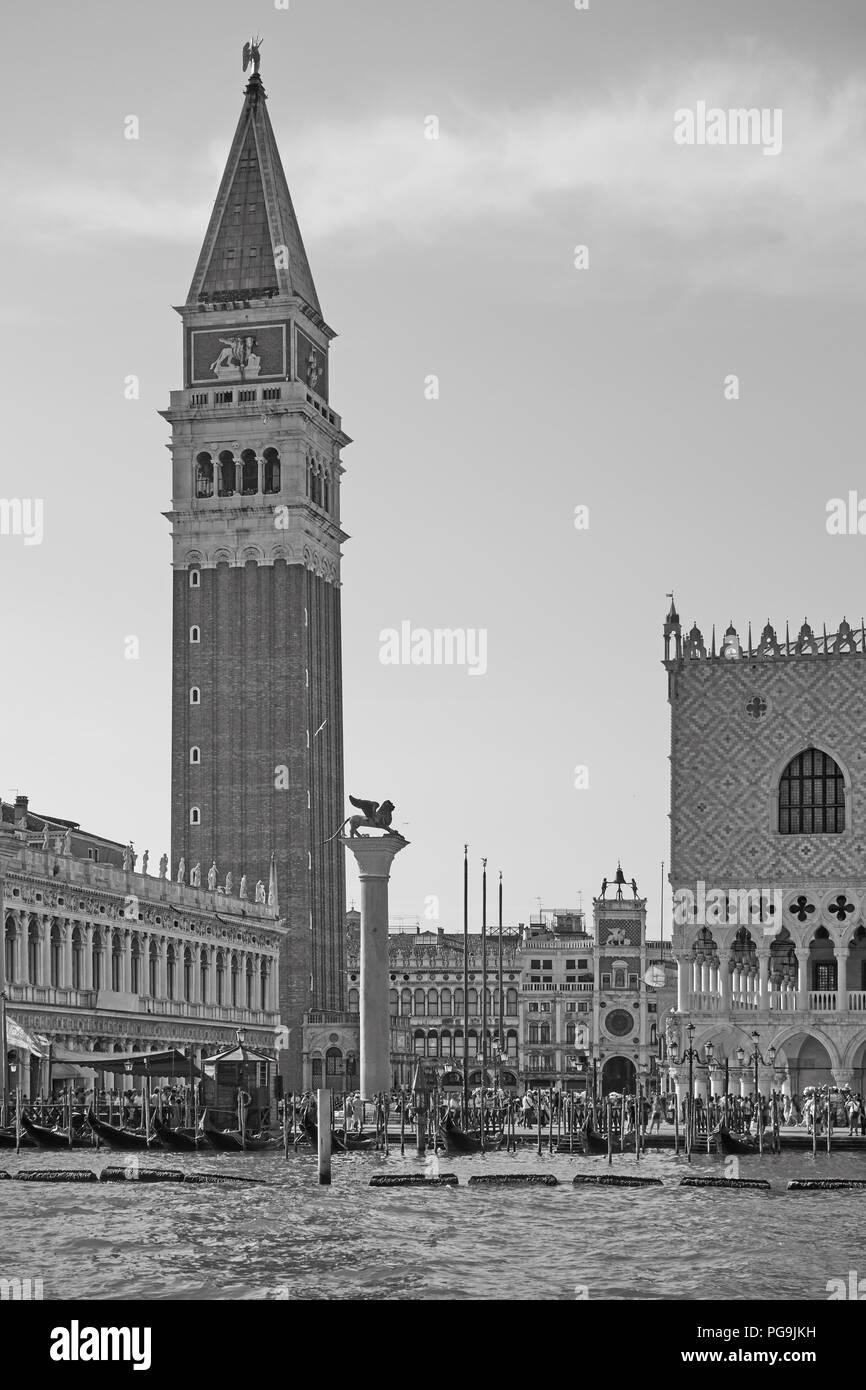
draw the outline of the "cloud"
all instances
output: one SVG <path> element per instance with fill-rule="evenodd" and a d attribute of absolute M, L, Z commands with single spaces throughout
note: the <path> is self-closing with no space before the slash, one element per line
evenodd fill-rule
<path fill-rule="evenodd" d="M 746 54 L 681 70 L 647 72 L 642 80 L 588 96 L 560 93 L 534 105 L 478 110 L 452 99 L 440 113 L 440 139 L 424 139 L 424 114 L 374 116 L 359 122 L 319 121 L 285 149 L 290 182 L 307 244 L 337 238 L 350 254 L 375 254 L 399 244 L 441 244 L 470 235 L 476 245 L 483 231 L 501 237 L 555 220 L 578 243 L 592 227 L 596 252 L 604 262 L 628 254 L 632 275 L 675 247 L 678 273 L 698 286 L 720 281 L 753 289 L 837 288 L 861 295 L 865 288 L 860 251 L 866 182 L 866 81 L 850 79 L 830 91 L 823 75 L 783 57 Z M 189 148 L 162 152 L 134 186 L 125 168 L 95 181 L 86 159 L 80 176 L 40 169 L 37 182 L 21 185 L 6 212 L 48 237 L 58 234 L 57 208 L 63 208 L 62 235 L 89 242 L 102 237 L 200 244 L 226 151 L 212 146 L 199 161 Z M 754 147 L 680 147 L 673 140 L 674 112 L 702 100 L 711 106 L 782 108 L 783 152 L 771 159 Z M 189 169 L 207 167 L 207 176 L 190 196 Z"/>

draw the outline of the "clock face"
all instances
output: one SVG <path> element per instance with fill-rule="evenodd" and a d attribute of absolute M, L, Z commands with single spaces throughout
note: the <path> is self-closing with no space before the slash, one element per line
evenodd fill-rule
<path fill-rule="evenodd" d="M 659 989 L 664 986 L 666 977 L 664 967 L 659 964 L 653 964 L 647 971 L 644 978 L 647 985 L 651 988 Z"/>

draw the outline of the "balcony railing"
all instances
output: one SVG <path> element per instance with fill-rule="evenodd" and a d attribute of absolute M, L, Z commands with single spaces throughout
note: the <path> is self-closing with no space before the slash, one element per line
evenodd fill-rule
<path fill-rule="evenodd" d="M 848 991 L 847 998 L 847 1006 L 849 1011 L 858 1012 L 862 1012 L 866 1011 L 866 991 Z"/>
<path fill-rule="evenodd" d="M 593 992 L 593 981 L 572 984 L 536 984 L 532 983 L 521 986 L 521 993 L 545 993 L 551 995 Z"/>
<path fill-rule="evenodd" d="M 810 1010 L 820 1012 L 835 1012 L 837 1008 L 837 990 L 818 990 L 808 992 L 808 1006 Z"/>

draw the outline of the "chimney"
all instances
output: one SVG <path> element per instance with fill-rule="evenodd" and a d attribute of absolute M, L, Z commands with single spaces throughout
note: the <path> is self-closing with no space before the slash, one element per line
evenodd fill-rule
<path fill-rule="evenodd" d="M 14 809 L 14 821 L 16 825 L 22 822 L 26 825 L 28 810 L 28 797 L 20 793 L 16 793 Z"/>

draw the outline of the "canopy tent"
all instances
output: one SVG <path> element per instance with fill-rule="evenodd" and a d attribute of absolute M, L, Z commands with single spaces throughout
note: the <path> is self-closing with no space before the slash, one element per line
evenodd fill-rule
<path fill-rule="evenodd" d="M 200 1078 L 202 1073 L 180 1049 L 172 1049 L 143 1053 L 136 1052 L 114 1053 L 95 1052 L 80 1054 L 58 1049 L 54 1053 L 54 1061 L 97 1071 L 120 1073 L 135 1077 L 159 1077 Z"/>

